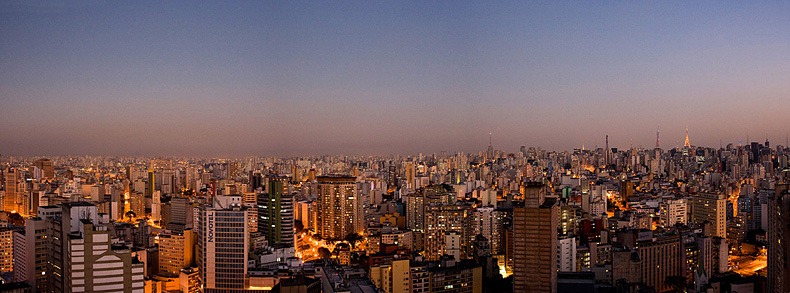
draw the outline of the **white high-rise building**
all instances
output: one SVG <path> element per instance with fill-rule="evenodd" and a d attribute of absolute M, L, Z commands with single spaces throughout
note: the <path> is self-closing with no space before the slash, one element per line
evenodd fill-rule
<path fill-rule="evenodd" d="M 569 238 L 560 239 L 558 242 L 558 270 L 564 272 L 572 272 L 576 271 L 576 241 L 575 237 L 567 237 Z"/>
<path fill-rule="evenodd" d="M 144 264 L 133 257 L 130 249 L 124 245 L 113 244 L 108 227 L 109 218 L 107 214 L 99 215 L 95 205 L 84 202 L 71 202 L 62 204 L 62 213 L 51 220 L 49 239 L 50 243 L 48 272 L 50 289 L 55 292 L 125 292 L 129 293 L 144 292 Z"/>
<path fill-rule="evenodd" d="M 660 205 L 661 218 L 665 226 L 673 226 L 678 223 L 684 225 L 688 223 L 688 216 L 687 212 L 688 202 L 686 199 L 671 199 L 673 200 L 668 200 Z"/>

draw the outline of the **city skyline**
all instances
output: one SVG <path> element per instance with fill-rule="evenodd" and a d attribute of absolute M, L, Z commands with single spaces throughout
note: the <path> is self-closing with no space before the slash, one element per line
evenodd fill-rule
<path fill-rule="evenodd" d="M 363 155 L 435 153 L 442 151 L 477 151 L 485 148 L 492 132 L 494 148 L 514 152 L 522 145 L 554 150 L 604 147 L 606 134 L 612 147 L 653 147 L 660 125 L 662 149 L 681 147 L 688 126 L 692 145 L 717 147 L 754 141 L 786 144 L 789 119 L 781 110 L 790 108 L 788 83 L 790 38 L 783 32 L 790 24 L 787 3 L 552 3 L 366 3 L 200 3 L 60 3 L 41 1 L 0 3 L 0 39 L 11 40 L 0 44 L 0 152 L 4 155 L 137 155 L 192 156 L 297 155 Z"/>

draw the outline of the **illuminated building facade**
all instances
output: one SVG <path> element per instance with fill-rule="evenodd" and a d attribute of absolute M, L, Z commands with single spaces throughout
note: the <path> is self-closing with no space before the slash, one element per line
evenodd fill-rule
<path fill-rule="evenodd" d="M 425 222 L 424 255 L 425 259 L 430 261 L 439 260 L 441 256 L 452 253 L 463 255 L 455 259 L 459 260 L 467 254 L 461 254 L 458 248 L 461 247 L 468 248 L 470 241 L 467 241 L 469 222 L 471 219 L 468 214 L 470 210 L 470 206 L 462 204 L 433 204 L 425 207 Z M 452 239 L 459 239 L 458 245 L 452 245 L 446 241 Z M 457 237 L 448 237 L 447 233 L 453 233 Z"/>
<path fill-rule="evenodd" d="M 198 218 L 197 249 L 197 260 L 200 273 L 201 282 L 206 293 L 217 292 L 236 292 L 244 290 L 247 286 L 246 280 L 247 270 L 247 259 L 249 248 L 249 229 L 245 222 L 247 211 L 237 205 L 226 208 L 216 208 L 204 207 L 200 209 L 200 214 Z"/>
<path fill-rule="evenodd" d="M 691 213 L 691 223 L 696 224 L 701 224 L 706 221 L 711 223 L 713 227 L 711 236 L 715 236 L 723 238 L 727 238 L 726 227 L 726 201 L 727 203 L 726 195 L 722 194 L 713 194 L 703 193 L 691 197 L 690 201 Z"/>
<path fill-rule="evenodd" d="M 168 277 L 178 277 L 182 269 L 189 267 L 193 261 L 194 247 L 195 241 L 192 229 L 186 229 L 181 234 L 171 233 L 163 233 L 159 235 L 159 274 Z"/>
<path fill-rule="evenodd" d="M 280 244 L 294 246 L 294 199 L 292 194 L 285 192 L 286 177 L 272 177 L 269 182 L 268 193 L 258 194 L 257 202 L 258 224 L 258 231 L 268 238 L 269 245 Z"/>
<path fill-rule="evenodd" d="M 356 178 L 351 176 L 334 175 L 336 176 L 317 176 L 318 186 L 317 215 L 317 233 L 327 239 L 342 239 L 347 235 L 353 233 L 357 233 L 362 231 L 362 219 L 361 215 L 362 207 L 362 203 L 358 202 L 357 191 Z"/>
<path fill-rule="evenodd" d="M 534 183 L 530 182 L 525 185 L 525 200 L 523 205 L 514 205 L 513 210 L 513 272 L 514 292 L 556 292 L 556 285 L 558 266 L 558 245 L 557 232 L 559 220 L 559 208 L 555 198 L 545 198 L 545 186 L 541 183 Z"/>

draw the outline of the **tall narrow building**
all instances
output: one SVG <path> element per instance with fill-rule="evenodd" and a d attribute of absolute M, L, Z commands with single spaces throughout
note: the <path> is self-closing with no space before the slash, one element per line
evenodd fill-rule
<path fill-rule="evenodd" d="M 267 193 L 259 194 L 257 198 L 258 226 L 258 231 L 266 237 L 270 245 L 279 245 L 294 246 L 294 208 L 293 195 L 284 191 L 287 177 L 272 177 L 270 179 Z"/>
<path fill-rule="evenodd" d="M 787 184 L 777 184 L 776 192 L 773 198 L 769 199 L 768 210 L 768 263 L 767 267 L 768 271 L 768 288 L 767 292 L 776 293 L 790 291 L 790 260 L 787 259 L 790 257 L 790 191 Z"/>
<path fill-rule="evenodd" d="M 558 248 L 557 231 L 559 219 L 559 208 L 555 198 L 545 198 L 545 186 L 541 183 L 532 182 L 525 184 L 525 199 L 523 204 L 514 205 L 513 212 L 514 241 L 513 260 L 514 292 L 556 292 L 558 261 Z"/>
<path fill-rule="evenodd" d="M 17 169 L 11 168 L 6 168 L 4 172 L 4 193 L 2 210 L 8 212 L 16 212 L 18 205 L 17 195 L 18 191 L 17 192 L 19 177 L 19 173 Z"/>
<path fill-rule="evenodd" d="M 201 207 L 198 215 L 197 252 L 197 260 L 200 273 L 200 277 L 205 293 L 220 292 L 240 292 L 248 288 L 247 273 L 247 261 L 250 242 L 249 237 L 249 226 L 244 222 L 247 217 L 247 210 L 241 206 L 240 196 L 238 200 L 215 205 L 214 207 Z"/>
<path fill-rule="evenodd" d="M 331 176 L 317 176 L 318 186 L 317 215 L 317 233 L 327 239 L 341 239 L 349 234 L 362 232 L 362 219 L 361 214 L 362 208 L 361 204 L 358 200 L 357 191 L 356 178 L 352 176 L 335 175 Z"/>

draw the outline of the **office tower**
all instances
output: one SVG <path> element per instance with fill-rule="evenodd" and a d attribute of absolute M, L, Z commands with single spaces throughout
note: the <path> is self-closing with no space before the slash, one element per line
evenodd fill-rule
<path fill-rule="evenodd" d="M 317 233 L 323 237 L 329 239 L 341 239 L 349 234 L 362 232 L 361 203 L 358 202 L 357 191 L 356 178 L 351 176 L 335 175 L 331 176 L 317 176 L 318 186 L 317 215 Z"/>
<path fill-rule="evenodd" d="M 105 216 L 100 216 L 95 205 L 84 202 L 72 202 L 62 204 L 61 214 L 54 216 L 50 223 L 48 236 L 50 243 L 48 271 L 50 289 L 55 292 L 143 292 L 144 286 L 144 264 L 133 257 L 130 249 L 123 245 L 114 244 L 107 226 L 109 219 Z"/>
<path fill-rule="evenodd" d="M 226 202 L 221 204 L 216 202 L 213 207 L 201 207 L 198 219 L 197 254 L 197 260 L 201 279 L 205 293 L 240 291 L 246 289 L 247 262 L 249 247 L 249 229 L 245 222 L 247 215 L 246 209 L 241 206 L 239 197 L 238 203 Z"/>
<path fill-rule="evenodd" d="M 292 194 L 285 192 L 284 185 L 287 178 L 283 177 L 274 177 L 269 180 L 268 192 L 258 195 L 257 202 L 258 224 L 258 231 L 265 236 L 270 245 L 280 244 L 292 247 L 294 246 L 294 233 L 293 229 L 294 215 L 294 199 Z"/>
<path fill-rule="evenodd" d="M 188 198 L 181 196 L 173 196 L 168 205 L 169 209 L 167 219 L 165 219 L 165 227 L 169 230 L 176 232 L 181 232 L 189 226 L 191 229 L 191 225 L 186 225 L 192 221 L 190 221 L 192 217 L 192 206 Z"/>
<path fill-rule="evenodd" d="M 701 224 L 706 221 L 711 223 L 713 226 L 712 232 L 710 236 L 714 236 L 726 238 L 726 194 L 715 194 L 703 193 L 691 197 L 690 202 L 691 223 L 696 224 Z"/>
<path fill-rule="evenodd" d="M 153 168 L 149 168 L 148 171 L 148 175 L 145 190 L 145 197 L 147 198 L 151 198 L 153 194 L 153 192 L 156 190 L 155 185 L 156 187 L 155 180 L 155 174 Z"/>
<path fill-rule="evenodd" d="M 34 166 L 41 170 L 45 179 L 54 179 L 55 177 L 53 163 L 50 159 L 44 158 L 40 159 L 39 159 L 34 162 Z"/>
<path fill-rule="evenodd" d="M 514 292 L 556 292 L 556 282 L 558 266 L 558 243 L 557 234 L 559 218 L 559 209 L 554 198 L 545 198 L 545 187 L 542 183 L 534 182 L 525 183 L 525 199 L 522 205 L 514 205 L 513 209 L 514 243 L 513 262 Z"/>
<path fill-rule="evenodd" d="M 163 233 L 159 234 L 159 243 L 158 247 L 159 257 L 159 274 L 163 276 L 172 277 L 178 277 L 182 269 L 192 266 L 195 243 L 195 238 L 192 229 L 187 229 L 180 233 Z"/>
<path fill-rule="evenodd" d="M 468 214 L 470 206 L 462 204 L 439 204 L 435 203 L 425 207 L 425 223 L 424 250 L 423 254 L 426 260 L 432 261 L 437 260 L 442 256 L 450 253 L 453 248 L 447 240 L 452 239 L 456 236 L 463 240 L 459 240 L 458 244 L 464 247 L 469 247 L 470 241 L 466 241 L 469 233 L 467 227 L 469 227 L 468 221 L 470 221 Z M 448 237 L 447 233 L 456 233 L 452 234 Z M 460 257 L 454 260 L 460 261 Z M 459 243 L 463 241 L 463 244 Z"/>
<path fill-rule="evenodd" d="M 774 293 L 790 291 L 790 260 L 787 259 L 790 257 L 790 193 L 786 184 L 777 184 L 776 191 L 774 197 L 770 199 L 768 207 L 770 220 L 768 222 L 768 262 L 767 266 L 768 272 L 768 292 Z"/>

